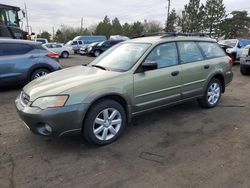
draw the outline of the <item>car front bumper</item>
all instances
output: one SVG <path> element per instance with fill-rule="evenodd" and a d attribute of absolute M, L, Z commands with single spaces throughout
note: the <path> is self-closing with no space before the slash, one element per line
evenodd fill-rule
<path fill-rule="evenodd" d="M 60 136 L 68 134 L 77 134 L 81 133 L 83 122 L 85 111 L 85 104 L 78 104 L 55 108 L 48 108 L 43 110 L 36 107 L 24 106 L 21 102 L 20 96 L 15 101 L 16 107 L 19 115 L 27 127 L 34 133 L 39 135 L 48 136 Z"/>

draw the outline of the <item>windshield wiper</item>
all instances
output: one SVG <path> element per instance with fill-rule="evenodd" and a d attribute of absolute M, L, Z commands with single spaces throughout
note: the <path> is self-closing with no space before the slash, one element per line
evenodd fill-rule
<path fill-rule="evenodd" d="M 98 65 L 90 65 L 93 67 L 99 68 L 103 70 L 108 70 L 108 69 L 102 66 Z"/>

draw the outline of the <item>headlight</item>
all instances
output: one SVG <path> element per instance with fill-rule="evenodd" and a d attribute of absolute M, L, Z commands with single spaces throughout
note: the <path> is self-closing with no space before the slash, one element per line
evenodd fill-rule
<path fill-rule="evenodd" d="M 36 107 L 40 107 L 38 108 L 44 109 L 54 107 L 60 107 L 64 106 L 68 98 L 68 95 L 63 95 L 59 96 L 50 96 L 37 98 L 32 104 L 31 106 Z"/>
<path fill-rule="evenodd" d="M 88 51 L 91 51 L 92 49 L 92 47 L 88 48 Z"/>

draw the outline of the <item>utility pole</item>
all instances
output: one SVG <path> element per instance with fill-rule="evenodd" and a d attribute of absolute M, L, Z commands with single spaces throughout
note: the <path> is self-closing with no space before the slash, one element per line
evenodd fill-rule
<path fill-rule="evenodd" d="M 25 7 L 26 21 L 26 30 L 28 33 L 29 34 L 30 33 L 29 30 L 28 15 L 27 10 L 26 4 L 25 2 Z"/>
<path fill-rule="evenodd" d="M 170 0 L 166 0 L 168 1 L 167 12 L 167 23 L 168 23 L 170 12 Z"/>
<path fill-rule="evenodd" d="M 81 33 L 83 29 L 83 16 L 81 19 Z"/>

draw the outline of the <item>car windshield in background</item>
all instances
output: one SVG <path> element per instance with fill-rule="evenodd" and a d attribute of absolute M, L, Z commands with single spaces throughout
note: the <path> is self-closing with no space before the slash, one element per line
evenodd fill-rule
<path fill-rule="evenodd" d="M 129 70 L 139 59 L 146 51 L 151 45 L 152 44 L 146 43 L 123 43 L 115 46 L 111 48 L 104 53 L 96 59 L 90 64 L 90 66 L 95 65 L 97 65 L 105 68 L 109 70 L 117 71 L 121 71 L 121 72 Z"/>
<path fill-rule="evenodd" d="M 246 40 L 240 40 L 239 43 L 240 47 L 244 47 L 250 44 L 250 40 L 244 39 Z"/>
<path fill-rule="evenodd" d="M 223 40 L 218 42 L 220 43 L 219 44 L 225 45 L 231 47 L 235 47 L 237 43 L 237 40 Z"/>

